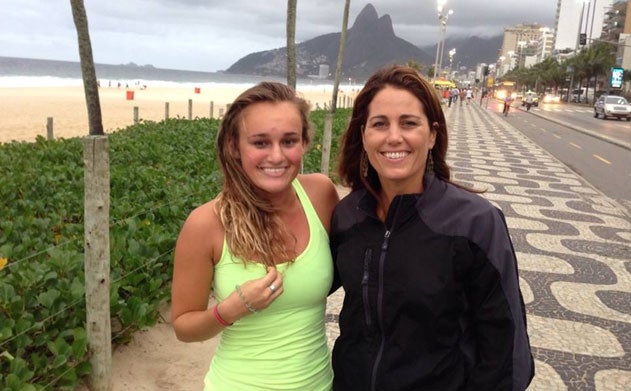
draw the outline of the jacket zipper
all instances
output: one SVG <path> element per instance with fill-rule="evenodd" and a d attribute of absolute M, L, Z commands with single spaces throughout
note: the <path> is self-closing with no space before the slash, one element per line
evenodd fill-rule
<path fill-rule="evenodd" d="M 364 304 L 364 308 L 365 320 L 367 327 L 371 327 L 372 323 L 370 312 L 370 306 L 368 292 L 369 271 L 372 254 L 372 250 L 370 248 L 365 251 L 363 274 L 361 283 L 362 289 L 362 295 Z"/>
<path fill-rule="evenodd" d="M 387 253 L 389 241 L 391 234 L 391 230 L 386 230 L 384 236 L 384 240 L 381 247 L 381 251 L 379 261 L 378 287 L 377 304 L 377 319 L 381 335 L 381 342 L 373 366 L 370 387 L 371 391 L 376 391 L 376 384 L 378 368 L 383 354 L 385 343 L 385 336 L 383 314 L 383 290 L 384 280 L 383 275 L 386 255 Z"/>
<path fill-rule="evenodd" d="M 382 358 L 385 346 L 385 330 L 383 313 L 384 279 L 384 275 L 385 261 L 389 246 L 389 240 L 393 231 L 396 226 L 396 221 L 400 204 L 400 197 L 396 196 L 393 200 L 390 206 L 390 209 L 386 218 L 386 229 L 380 251 L 378 275 L 377 313 L 377 320 L 381 335 L 381 342 L 373 365 L 370 384 L 370 391 L 376 391 L 376 386 L 378 369 Z M 392 217 L 388 228 L 388 217 Z"/>

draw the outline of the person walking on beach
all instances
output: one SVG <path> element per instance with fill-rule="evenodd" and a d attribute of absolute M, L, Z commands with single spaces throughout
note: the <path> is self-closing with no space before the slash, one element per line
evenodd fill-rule
<path fill-rule="evenodd" d="M 173 277 L 171 319 L 177 338 L 185 342 L 203 341 L 221 333 L 221 337 L 204 381 L 206 390 L 221 391 L 244 390 L 330 390 L 333 376 L 325 331 L 325 306 L 333 275 L 332 259 L 328 243 L 328 233 L 332 211 L 339 199 L 332 181 L 322 174 L 299 175 L 301 160 L 310 140 L 309 107 L 305 100 L 296 96 L 294 90 L 280 83 L 263 82 L 243 92 L 227 110 L 217 137 L 217 150 L 224 178 L 223 188 L 217 197 L 192 211 L 183 226 L 176 244 Z M 218 304 L 208 307 L 211 290 Z"/>
<path fill-rule="evenodd" d="M 330 234 L 336 275 L 332 291 L 342 284 L 346 296 L 339 317 L 340 334 L 333 347 L 334 390 L 354 391 L 379 390 L 525 390 L 534 375 L 534 364 L 529 343 L 524 304 L 518 282 L 517 262 L 504 216 L 500 210 L 471 190 L 452 182 L 446 161 L 448 132 L 444 113 L 431 85 L 412 68 L 395 66 L 381 69 L 369 78 L 356 98 L 349 123 L 342 140 L 338 176 L 352 191 L 335 207 Z"/>

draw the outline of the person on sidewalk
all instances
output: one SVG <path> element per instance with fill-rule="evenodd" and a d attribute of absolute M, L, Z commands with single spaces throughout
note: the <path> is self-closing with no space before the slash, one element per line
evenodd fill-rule
<path fill-rule="evenodd" d="M 516 258 L 503 213 L 474 191 L 452 182 L 446 161 L 448 138 L 446 119 L 431 85 L 412 68 L 394 66 L 381 69 L 369 78 L 356 98 L 349 124 L 342 139 L 339 175 L 343 183 L 351 188 L 351 193 L 340 201 L 333 214 L 330 239 L 336 273 L 332 291 L 343 285 L 345 298 L 339 317 L 340 334 L 333 347 L 334 390 L 525 390 L 534 375 L 534 364 L 528 338 L 524 302 L 519 288 Z"/>
<path fill-rule="evenodd" d="M 504 99 L 503 114 L 504 116 L 508 116 L 508 115 L 513 99 L 510 92 L 507 92 L 507 93 Z"/>
<path fill-rule="evenodd" d="M 223 187 L 217 197 L 193 210 L 182 227 L 175 249 L 172 291 L 171 319 L 177 338 L 185 342 L 203 341 L 222 333 L 205 379 L 205 390 L 221 391 L 244 390 L 330 390 L 333 376 L 325 328 L 326 300 L 333 276 L 332 258 L 328 244 L 328 231 L 332 212 L 339 199 L 332 181 L 322 174 L 299 175 L 301 160 L 310 140 L 309 109 L 307 102 L 295 94 L 294 90 L 280 83 L 263 82 L 243 92 L 226 111 L 217 138 L 217 152 L 224 178 Z M 217 303 L 209 308 L 211 289 Z"/>

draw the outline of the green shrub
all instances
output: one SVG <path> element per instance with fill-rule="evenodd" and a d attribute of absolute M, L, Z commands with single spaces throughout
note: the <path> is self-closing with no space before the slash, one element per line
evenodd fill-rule
<path fill-rule="evenodd" d="M 84 220 L 83 143 L 81 138 L 48 141 L 40 136 L 34 143 L 14 142 L 0 145 L 0 197 L 3 201 L 0 211 L 0 390 L 72 390 L 91 369 L 88 361 L 84 281 L 83 224 Z M 181 226 L 192 209 L 214 197 L 221 187 L 221 176 L 215 148 L 215 139 L 220 122 L 212 119 L 170 119 L 159 123 L 142 122 L 108 136 L 110 163 L 110 256 L 112 341 L 115 345 L 128 342 L 136 331 L 154 325 L 159 317 L 159 308 L 169 297 L 174 245 Z M 312 120 L 317 130 L 304 161 L 304 172 L 320 172 L 321 140 L 325 111 L 312 112 Z M 331 162 L 335 163 L 338 137 L 344 129 L 350 110 L 337 111 L 334 120 Z M 3 269 L 1 257 L 9 260 Z"/>

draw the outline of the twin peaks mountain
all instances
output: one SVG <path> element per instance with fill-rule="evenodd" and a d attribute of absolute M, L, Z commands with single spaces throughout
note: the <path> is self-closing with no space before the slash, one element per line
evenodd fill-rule
<path fill-rule="evenodd" d="M 383 65 L 394 63 L 404 64 L 410 60 L 425 64 L 433 63 L 433 57 L 410 43 L 396 36 L 394 32 L 390 15 L 379 17 L 374 7 L 370 3 L 364 7 L 355 20 L 351 28 L 347 30 L 342 72 L 344 76 L 362 79 L 368 76 Z M 297 73 L 298 77 L 306 77 L 310 75 L 318 75 L 321 63 L 329 65 L 330 73 L 335 73 L 341 32 L 322 35 L 296 45 Z M 239 74 L 274 75 L 286 75 L 286 47 L 249 54 L 228 68 L 225 72 Z"/>
<path fill-rule="evenodd" d="M 379 17 L 373 5 L 367 4 L 356 18 L 351 28 L 347 30 L 342 72 L 343 78 L 365 79 L 377 69 L 388 64 L 404 64 L 411 60 L 424 65 L 424 69 L 432 67 L 435 59 L 434 55 L 427 52 L 435 53 L 436 45 L 422 49 L 396 36 L 394 32 L 391 17 L 387 14 Z M 319 75 L 320 65 L 328 65 L 330 74 L 334 74 L 337 61 L 338 50 L 341 32 L 322 35 L 296 45 L 297 67 L 298 78 Z M 242 58 L 227 69 L 225 73 L 271 76 L 286 76 L 286 47 L 271 50 L 253 53 Z M 501 45 L 502 36 L 486 39 L 472 37 L 462 40 L 450 39 L 446 40 L 446 48 L 456 47 L 459 59 L 454 65 L 472 67 L 481 62 L 493 61 Z M 443 65 L 448 60 L 443 57 Z"/>

